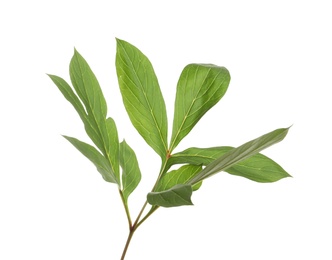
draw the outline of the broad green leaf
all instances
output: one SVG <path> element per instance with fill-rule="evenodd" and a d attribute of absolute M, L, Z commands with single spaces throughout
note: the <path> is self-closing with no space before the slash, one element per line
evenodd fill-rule
<path fill-rule="evenodd" d="M 127 201 L 129 196 L 135 189 L 139 183 L 141 179 L 141 174 L 138 163 L 135 153 L 129 145 L 124 141 L 120 143 L 120 162 L 122 169 L 122 190 L 125 201 Z"/>
<path fill-rule="evenodd" d="M 189 64 L 184 68 L 178 81 L 175 104 L 172 135 L 170 145 L 170 152 L 172 152 L 179 143 L 192 129 L 203 115 L 217 103 L 224 95 L 228 87 L 230 80 L 230 74 L 226 68 L 217 66 L 210 64 Z"/>
<path fill-rule="evenodd" d="M 218 172 L 223 171 L 230 167 L 258 153 L 262 150 L 284 139 L 287 134 L 289 128 L 281 128 L 268 133 L 260 137 L 246 143 L 236 148 L 230 150 L 220 157 L 209 164 L 199 173 L 192 179 L 188 183 L 192 185 L 201 181 L 213 175 Z"/>
<path fill-rule="evenodd" d="M 164 191 L 169 189 L 178 184 L 186 184 L 186 182 L 195 176 L 198 172 L 202 170 L 202 167 L 199 165 L 185 165 L 177 169 L 169 172 L 163 175 L 159 182 L 157 187 L 154 191 Z M 198 186 L 194 188 L 198 189 L 200 187 Z"/>
<path fill-rule="evenodd" d="M 158 81 L 152 66 L 149 60 L 142 52 L 132 45 L 122 40 L 117 39 L 116 67 L 120 89 L 125 107 L 132 123 L 139 133 L 152 148 L 161 156 L 162 160 L 166 159 L 167 149 L 167 118 L 164 100 L 159 86 Z"/>
<path fill-rule="evenodd" d="M 286 177 L 290 177 L 290 175 L 278 164 L 271 159 L 259 153 L 258 153 L 224 170 L 231 174 L 244 177 L 257 182 L 274 182 Z M 184 151 L 179 153 L 173 154 L 169 160 L 168 159 L 169 166 L 176 164 L 184 164 L 188 163 L 196 165 L 207 165 L 218 158 L 235 148 L 231 147 L 224 146 L 225 147 L 199 148 L 190 148 Z"/>
<path fill-rule="evenodd" d="M 103 145 L 102 141 L 98 133 L 98 128 L 97 130 L 95 124 L 91 124 L 91 123 L 81 102 L 77 96 L 67 82 L 61 78 L 57 76 L 53 75 L 48 75 L 52 80 L 64 96 L 73 106 L 79 115 L 84 124 L 86 132 L 91 139 L 97 146 L 98 147 L 102 147 Z"/>
<path fill-rule="evenodd" d="M 147 197 L 147 201 L 152 205 L 166 207 L 173 207 L 187 205 L 193 205 L 191 201 L 192 189 L 191 185 L 185 184 L 178 184 L 169 189 L 165 191 L 157 192 L 152 192 L 148 193 Z"/>
<path fill-rule="evenodd" d="M 114 173 L 109 163 L 105 157 L 95 148 L 92 146 L 77 139 L 72 137 L 64 136 L 70 143 L 74 146 L 87 158 L 95 165 L 97 169 L 101 174 L 105 181 L 116 183 L 120 185 L 116 178 Z"/>

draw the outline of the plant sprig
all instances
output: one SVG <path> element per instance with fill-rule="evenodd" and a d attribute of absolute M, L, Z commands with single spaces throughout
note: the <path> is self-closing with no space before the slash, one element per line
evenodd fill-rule
<path fill-rule="evenodd" d="M 258 182 L 274 182 L 290 176 L 283 168 L 271 159 L 261 154 L 260 151 L 282 140 L 287 135 L 288 127 L 275 130 L 250 141 L 236 148 L 225 146 L 206 148 L 191 147 L 183 151 L 173 153 L 177 146 L 189 133 L 203 115 L 215 105 L 226 93 L 230 80 L 230 74 L 226 68 L 210 64 L 189 64 L 182 71 L 177 86 L 171 139 L 168 143 L 168 123 L 165 103 L 154 70 L 150 61 L 138 48 L 123 40 L 117 39 L 116 68 L 120 90 L 125 108 L 133 125 L 145 141 L 161 157 L 161 167 L 154 186 L 147 195 L 147 199 L 135 220 L 131 218 L 128 202 L 128 198 L 138 185 L 141 179 L 141 173 L 136 155 L 134 151 L 125 140 L 119 142 L 117 128 L 113 119 L 107 116 L 107 106 L 103 93 L 97 80 L 89 65 L 76 49 L 70 63 L 70 76 L 73 87 L 60 77 L 53 75 L 49 76 L 65 97 L 73 106 L 79 115 L 94 146 L 68 136 L 63 136 L 94 164 L 105 181 L 116 184 L 126 213 L 129 227 L 129 234 L 121 258 L 124 259 L 131 240 L 136 230 L 154 212 L 160 207 L 172 207 L 188 205 L 192 205 L 191 197 L 193 192 L 198 190 L 204 180 L 222 171 Z M 181 165 L 177 169 L 170 170 L 174 165 Z M 144 214 L 147 205 L 151 208 Z"/>

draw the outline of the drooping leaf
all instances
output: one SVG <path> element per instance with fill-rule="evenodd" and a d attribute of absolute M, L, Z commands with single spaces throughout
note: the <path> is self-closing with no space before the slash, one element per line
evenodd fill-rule
<path fill-rule="evenodd" d="M 120 163 L 123 171 L 122 172 L 122 190 L 125 201 L 127 201 L 129 196 L 135 189 L 139 183 L 141 179 L 141 174 L 138 163 L 135 153 L 129 145 L 124 141 L 120 143 Z"/>
<path fill-rule="evenodd" d="M 108 161 L 97 149 L 92 146 L 77 139 L 72 137 L 64 136 L 70 143 L 74 146 L 87 158 L 95 165 L 97 169 L 101 174 L 105 181 L 106 181 L 119 184 L 113 171 L 112 170 L 111 166 Z"/>
<path fill-rule="evenodd" d="M 120 89 L 125 107 L 132 123 L 137 130 L 147 143 L 160 155 L 163 160 L 166 158 L 167 148 L 167 118 L 164 100 L 159 86 L 158 81 L 152 66 L 149 60 L 142 52 L 132 45 L 122 40 L 118 39 L 117 40 L 116 67 Z"/>
<path fill-rule="evenodd" d="M 178 184 L 184 184 L 199 172 L 203 168 L 199 165 L 185 165 L 177 169 L 169 172 L 163 175 L 159 182 L 157 187 L 154 191 L 164 191 L 169 189 Z M 198 186 L 194 188 L 198 189 L 200 187 Z"/>
<path fill-rule="evenodd" d="M 192 189 L 191 185 L 185 184 L 178 184 L 169 189 L 165 191 L 157 192 L 152 192 L 148 193 L 147 197 L 147 201 L 152 205 L 166 207 L 173 207 L 187 205 L 193 205 L 191 201 Z"/>
<path fill-rule="evenodd" d="M 220 157 L 209 164 L 199 173 L 195 177 L 191 179 L 188 183 L 192 185 L 201 181 L 221 171 L 223 171 L 248 158 L 258 153 L 262 150 L 284 139 L 287 134 L 289 128 L 280 128 L 282 129 L 277 129 L 262 136 L 248 142 L 240 146 L 229 151 Z"/>
<path fill-rule="evenodd" d="M 210 64 L 189 64 L 184 69 L 178 82 L 176 96 L 174 114 L 172 135 L 170 145 L 170 153 L 178 144 L 192 129 L 203 115 L 217 103 L 224 95 L 228 87 L 230 80 L 230 76 L 228 71 L 226 68 L 217 66 Z"/>
<path fill-rule="evenodd" d="M 290 175 L 278 164 L 268 157 L 258 153 L 226 169 L 225 168 L 225 172 L 235 175 L 244 177 L 257 182 L 274 182 L 286 177 L 290 177 Z M 184 164 L 188 163 L 197 165 L 201 165 L 201 164 L 205 166 L 235 148 L 232 147 L 223 146 L 224 147 L 200 148 L 189 148 L 182 152 L 174 154 L 171 157 L 168 161 L 169 167 L 174 164 Z"/>

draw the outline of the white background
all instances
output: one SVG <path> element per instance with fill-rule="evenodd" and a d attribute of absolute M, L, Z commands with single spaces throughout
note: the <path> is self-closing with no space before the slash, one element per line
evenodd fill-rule
<path fill-rule="evenodd" d="M 332 226 L 331 222 L 332 174 L 330 166 L 331 156 L 331 106 L 332 68 L 331 9 L 329 1 L 256 1 L 150 1 L 14 1 L 1 1 L 0 8 L 0 116 L 0 259 L 11 260 L 32 259 L 36 260 L 71 259 L 119 259 L 127 234 L 126 218 L 115 186 L 104 181 L 91 163 L 60 136 L 64 134 L 88 141 L 78 116 L 45 73 L 55 74 L 69 80 L 68 66 L 75 47 L 86 58 L 100 82 L 108 103 L 109 115 L 115 119 L 121 139 L 125 138 L 137 153 L 143 175 L 142 183 L 129 199 L 133 217 L 135 217 L 153 183 L 159 169 L 159 159 L 132 127 L 123 107 L 115 73 L 115 36 L 135 45 L 148 56 L 154 66 L 167 106 L 170 129 L 173 115 L 173 104 L 177 80 L 184 66 L 193 62 L 217 64 L 228 68 L 232 78 L 228 91 L 224 97 L 197 125 L 178 147 L 177 151 L 193 146 L 204 147 L 223 145 L 237 146 L 276 128 L 293 125 L 285 140 L 263 152 L 284 167 L 293 177 L 270 184 L 259 184 L 243 178 L 221 173 L 205 181 L 202 187 L 193 197 L 194 206 L 159 210 L 136 232 L 126 259 L 201 259 L 254 260 L 332 259 Z"/>

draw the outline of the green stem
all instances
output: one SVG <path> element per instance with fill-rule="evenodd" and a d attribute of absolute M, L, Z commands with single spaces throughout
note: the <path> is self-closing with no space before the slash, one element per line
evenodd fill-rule
<path fill-rule="evenodd" d="M 136 226 L 136 230 L 150 215 L 151 215 L 160 207 L 158 206 L 153 206 L 150 210 L 141 221 L 138 222 Z"/>
<path fill-rule="evenodd" d="M 144 203 L 134 223 L 132 225 L 132 223 L 129 212 L 128 206 L 124 199 L 123 194 L 121 190 L 119 190 L 125 209 L 128 220 L 129 226 L 129 232 L 125 246 L 120 260 L 124 260 L 130 243 L 133 236 L 138 227 L 150 216 L 160 207 L 158 206 L 152 206 L 149 212 L 140 220 L 143 213 L 148 203 L 146 200 L 145 203 Z M 153 192 L 157 186 L 158 183 L 163 174 L 166 169 L 166 165 L 168 160 L 168 157 L 163 164 L 158 177 L 152 189 Z"/>
<path fill-rule="evenodd" d="M 133 228 L 132 227 L 132 222 L 129 210 L 128 205 L 124 198 L 122 191 L 119 189 L 120 196 L 125 209 L 126 214 L 129 226 L 129 229 Z"/>

